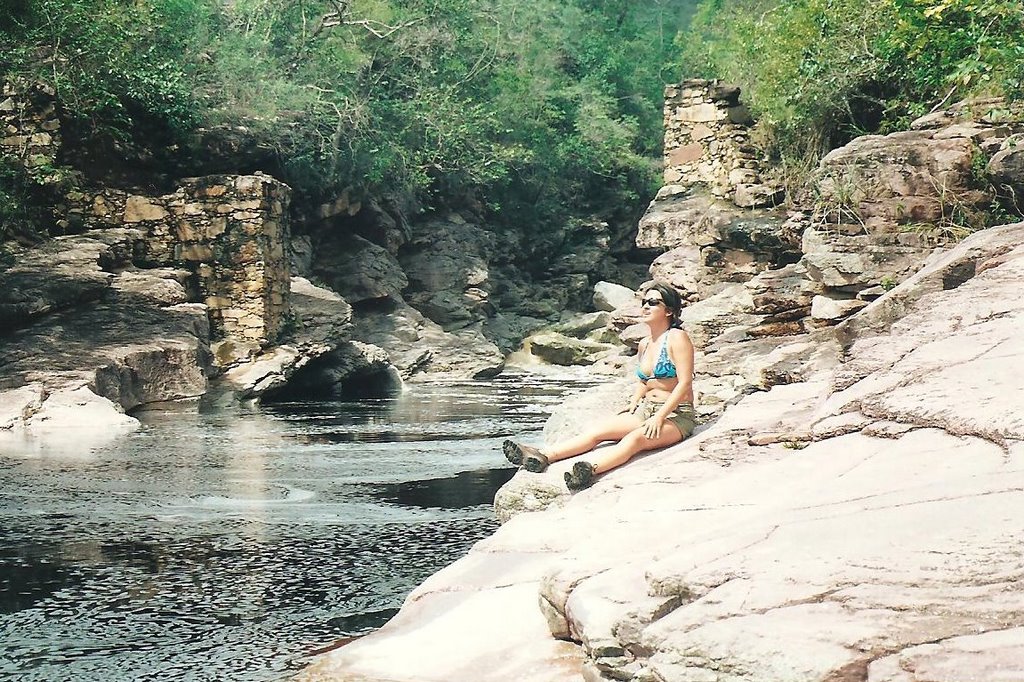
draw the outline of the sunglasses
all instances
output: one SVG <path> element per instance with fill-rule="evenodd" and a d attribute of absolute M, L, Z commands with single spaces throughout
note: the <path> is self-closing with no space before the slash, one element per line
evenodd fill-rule
<path fill-rule="evenodd" d="M 650 298 L 646 298 L 641 301 L 641 306 L 646 307 L 656 307 L 659 305 L 663 305 L 664 303 L 663 299 Z"/>

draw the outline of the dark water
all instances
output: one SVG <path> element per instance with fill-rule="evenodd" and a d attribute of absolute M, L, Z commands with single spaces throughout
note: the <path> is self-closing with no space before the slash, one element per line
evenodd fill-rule
<path fill-rule="evenodd" d="M 410 589 L 497 528 L 490 505 L 495 490 L 511 475 L 498 450 L 503 436 L 537 431 L 563 392 L 564 382 L 504 375 L 492 381 L 413 386 L 399 398 L 357 403 L 292 403 L 249 410 L 207 412 L 179 409 L 143 413 L 144 429 L 100 451 L 69 454 L 0 452 L 0 680 L 282 680 L 304 664 L 312 653 L 343 638 L 372 631 L 393 615 Z"/>

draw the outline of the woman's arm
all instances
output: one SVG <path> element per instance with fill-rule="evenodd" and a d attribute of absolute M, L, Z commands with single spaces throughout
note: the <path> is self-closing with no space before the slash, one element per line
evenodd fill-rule
<path fill-rule="evenodd" d="M 637 378 L 634 390 L 627 408 L 624 412 L 632 414 L 637 408 L 641 400 L 647 392 L 648 388 L 646 383 Z M 638 363 L 644 356 L 648 341 L 647 339 L 642 339 L 638 347 Z"/>

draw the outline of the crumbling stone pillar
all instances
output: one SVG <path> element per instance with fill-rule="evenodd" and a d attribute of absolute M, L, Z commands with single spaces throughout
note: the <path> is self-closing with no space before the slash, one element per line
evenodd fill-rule
<path fill-rule="evenodd" d="M 258 173 L 245 176 L 224 175 L 185 179 L 174 193 L 160 196 L 135 194 L 120 190 L 77 190 L 69 196 L 70 212 L 88 229 L 127 227 L 138 229 L 142 237 L 137 245 L 133 261 L 144 267 L 179 266 L 193 272 L 191 298 L 208 306 L 212 338 L 235 341 L 252 348 L 267 346 L 279 340 L 288 318 L 290 286 L 290 263 L 287 254 L 289 227 L 287 208 L 290 198 L 290 188 L 270 176 Z"/>
<path fill-rule="evenodd" d="M 665 101 L 664 180 L 666 185 L 704 186 L 715 196 L 730 200 L 740 207 L 766 206 L 774 203 L 778 191 L 763 184 L 758 152 L 750 143 L 751 116 L 746 107 L 739 102 L 740 88 L 715 81 L 693 79 L 665 87 Z"/>
<path fill-rule="evenodd" d="M 30 85 L 25 83 L 5 82 L 0 87 L 0 156 L 17 159 L 20 163 L 29 168 L 53 165 L 61 144 L 60 121 L 57 115 L 55 93 L 51 87 L 43 84 Z"/>

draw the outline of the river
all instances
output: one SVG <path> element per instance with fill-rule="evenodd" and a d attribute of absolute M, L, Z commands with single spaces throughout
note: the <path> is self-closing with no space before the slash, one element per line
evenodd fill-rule
<path fill-rule="evenodd" d="M 416 384 L 395 398 L 355 402 L 286 403 L 259 407 L 210 410 L 172 406 L 140 413 L 143 428 L 97 451 L 7 451 L 0 454 L 0 677 L 21 680 L 284 680 L 317 651 L 379 627 L 396 612 L 408 591 L 496 528 L 491 507 L 494 491 L 514 473 L 499 453 L 501 439 L 513 433 L 535 438 L 554 405 L 563 398 L 565 382 L 531 375 L 503 375 L 489 381 Z"/>

